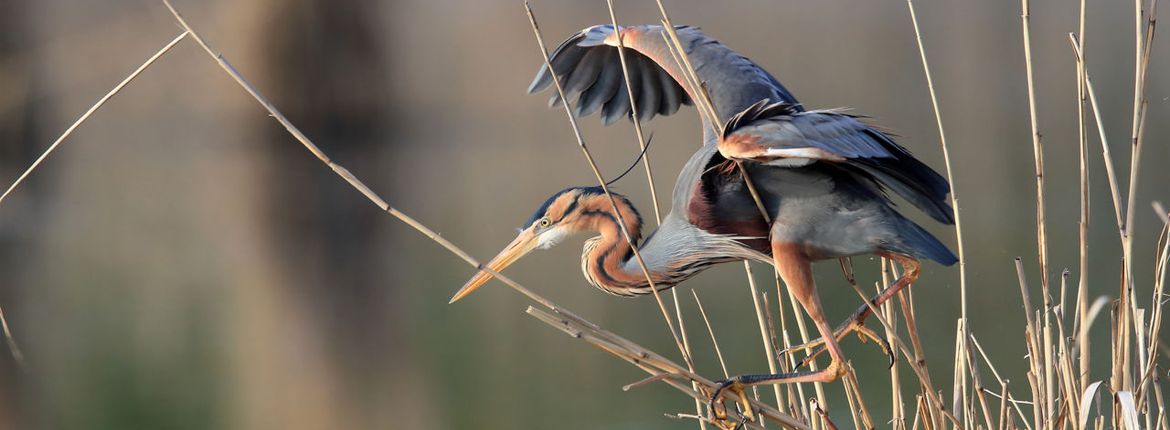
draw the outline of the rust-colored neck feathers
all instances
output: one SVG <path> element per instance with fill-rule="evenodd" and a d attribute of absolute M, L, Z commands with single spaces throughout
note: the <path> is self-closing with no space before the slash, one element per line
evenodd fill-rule
<path fill-rule="evenodd" d="M 582 257 L 582 269 L 586 278 L 591 284 L 608 292 L 621 295 L 631 295 L 641 293 L 649 286 L 646 278 L 634 259 L 632 248 L 621 230 L 619 223 L 623 221 L 632 241 L 636 245 L 640 242 L 642 221 L 639 214 L 625 197 L 617 194 L 612 195 L 620 217 L 614 215 L 614 206 L 600 188 L 585 188 L 566 193 L 549 206 L 548 215 L 554 218 L 560 216 L 564 225 L 574 231 L 585 232 L 598 232 L 599 236 L 587 240 Z"/>
<path fill-rule="evenodd" d="M 581 196 L 578 202 L 580 207 L 581 225 L 584 230 L 597 231 L 600 235 L 585 242 L 585 249 L 581 257 L 581 270 L 590 283 L 602 290 L 623 296 L 648 292 L 648 283 L 640 265 L 635 262 L 634 253 L 619 226 L 619 222 L 625 221 L 626 230 L 636 246 L 641 239 L 641 217 L 625 197 L 613 195 L 621 217 L 613 216 L 613 206 L 605 194 Z M 651 271 L 651 276 L 657 275 Z"/>

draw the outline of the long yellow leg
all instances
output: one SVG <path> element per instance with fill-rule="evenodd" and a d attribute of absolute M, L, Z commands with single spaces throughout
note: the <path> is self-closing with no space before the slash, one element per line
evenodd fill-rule
<path fill-rule="evenodd" d="M 914 258 L 897 254 L 882 254 L 883 257 L 899 262 L 903 270 L 902 275 L 893 283 L 869 300 L 875 308 L 882 305 L 903 289 L 916 282 L 920 274 L 921 263 Z M 850 317 L 840 324 L 834 332 L 834 337 L 839 341 L 851 332 L 857 332 L 864 342 L 867 338 L 875 341 L 889 357 L 891 367 L 894 363 L 894 354 L 887 341 L 879 334 L 863 326 L 865 320 L 872 312 L 868 305 L 863 304 Z M 779 353 L 786 354 L 819 346 L 824 343 L 824 337 L 804 344 L 791 347 Z M 807 365 L 817 356 L 826 350 L 823 348 L 819 348 L 796 364 L 798 368 Z"/>
<path fill-rule="evenodd" d="M 844 375 L 845 371 L 843 354 L 825 317 L 812 274 L 811 261 L 796 245 L 785 243 L 773 242 L 772 247 L 774 262 L 780 276 L 813 322 L 823 339 L 832 359 L 830 364 L 822 370 L 814 371 L 802 371 L 780 374 L 767 374 L 741 375 L 721 382 L 720 386 L 713 394 L 709 404 L 709 410 L 718 417 L 715 406 L 723 390 L 731 390 L 737 394 L 742 393 L 744 388 L 756 385 L 813 382 L 831 382 Z M 746 411 L 751 406 L 744 404 Z"/>

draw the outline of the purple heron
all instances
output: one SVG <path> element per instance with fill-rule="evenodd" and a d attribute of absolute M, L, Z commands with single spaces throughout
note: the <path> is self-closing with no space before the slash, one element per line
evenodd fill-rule
<path fill-rule="evenodd" d="M 550 247 L 577 233 L 598 234 L 585 242 L 581 265 L 587 282 L 605 291 L 624 296 L 648 294 L 652 288 L 617 223 L 624 221 L 657 289 L 671 288 L 714 264 L 747 259 L 772 264 L 814 323 L 822 338 L 790 350 L 818 347 L 829 354 L 832 362 L 821 370 L 771 375 L 742 375 L 723 382 L 721 387 L 741 391 L 747 385 L 837 380 L 846 369 L 838 340 L 853 331 L 878 341 L 890 353 L 883 339 L 862 325 L 870 309 L 863 305 L 835 330 L 828 324 L 813 278 L 812 261 L 876 254 L 900 263 L 903 275 L 870 301 L 878 306 L 917 279 L 923 258 L 948 266 L 958 261 L 949 249 L 925 230 L 899 213 L 886 193 L 893 192 L 940 223 L 953 224 L 953 213 L 947 199 L 951 187 L 942 176 L 914 157 L 887 134 L 856 117 L 837 110 L 806 110 L 783 85 L 758 65 L 692 27 L 677 27 L 678 37 L 722 124 L 714 128 L 703 115 L 704 144 L 683 167 L 674 188 L 671 210 L 655 231 L 641 238 L 642 217 L 626 197 L 614 194 L 620 216 L 615 216 L 609 200 L 600 187 L 571 187 L 551 195 L 522 226 L 520 234 L 487 265 L 498 272 L 533 250 Z M 542 66 L 528 92 L 548 87 L 555 72 L 579 117 L 599 111 L 605 124 L 630 116 L 634 106 L 641 120 L 672 114 L 697 98 L 682 82 L 687 82 L 660 26 L 615 27 L 603 24 L 580 31 L 561 44 L 551 55 L 551 69 Z M 618 30 L 624 39 L 634 101 L 629 97 L 617 50 Z M 451 300 L 459 300 L 492 278 L 481 270 Z M 762 216 L 741 172 L 745 172 L 756 188 L 770 223 Z M 563 102 L 554 94 L 551 106 Z"/>

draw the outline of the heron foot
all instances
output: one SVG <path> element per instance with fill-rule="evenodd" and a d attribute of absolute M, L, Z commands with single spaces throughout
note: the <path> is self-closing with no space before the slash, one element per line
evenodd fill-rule
<path fill-rule="evenodd" d="M 868 314 L 868 306 L 863 306 L 834 330 L 834 338 L 839 341 L 852 332 L 856 333 L 864 344 L 871 340 L 880 347 L 888 357 L 890 367 L 894 364 L 895 356 L 889 343 L 884 336 L 865 326 L 864 321 Z M 815 348 L 815 350 L 796 364 L 795 368 L 800 368 L 808 365 L 818 356 L 825 351 L 825 339 L 822 337 L 804 344 L 793 346 L 782 351 L 777 355 L 782 356 L 794 353 L 798 351 Z"/>
<path fill-rule="evenodd" d="M 839 379 L 847 372 L 846 367 L 841 361 L 834 360 L 826 368 L 815 371 L 800 371 L 778 374 L 757 374 L 739 375 L 725 380 L 717 381 L 718 386 L 708 401 L 709 421 L 725 429 L 737 429 L 749 421 L 755 421 L 756 417 L 746 395 L 745 388 L 760 385 L 772 385 L 794 383 L 817 382 L 829 382 Z M 738 404 L 742 409 L 742 419 L 737 423 L 729 419 L 725 409 L 719 407 L 721 403 L 720 399 L 726 390 L 736 394 Z"/>
<path fill-rule="evenodd" d="M 724 380 L 716 381 L 718 385 L 711 396 L 708 402 L 708 421 L 722 429 L 729 430 L 739 430 L 753 416 L 751 406 L 747 399 L 744 389 L 746 387 L 744 378 L 752 375 L 740 375 Z M 737 422 L 729 419 L 727 412 L 719 400 L 725 390 L 730 391 L 736 394 L 741 413 L 741 419 Z"/>

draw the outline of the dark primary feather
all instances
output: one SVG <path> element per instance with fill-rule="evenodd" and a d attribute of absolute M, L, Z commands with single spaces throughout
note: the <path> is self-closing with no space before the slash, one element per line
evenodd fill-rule
<path fill-rule="evenodd" d="M 643 90 L 635 95 L 637 96 L 636 104 L 639 120 L 644 121 L 648 121 L 656 114 L 660 114 L 662 109 L 660 105 L 663 93 L 673 93 L 674 90 L 668 86 L 675 85 L 673 80 L 662 81 L 665 72 L 660 73 L 656 66 L 648 65 L 644 65 L 640 68 L 639 81 L 644 83 L 641 88 Z M 669 79 L 669 75 L 665 78 Z M 677 110 L 677 106 L 673 109 Z"/>
<path fill-rule="evenodd" d="M 596 26 L 578 32 L 563 42 L 550 55 L 550 62 L 561 80 L 567 97 L 578 102 L 574 112 L 579 116 L 586 116 L 601 108 L 601 120 L 608 125 L 623 117 L 630 118 L 632 106 L 637 109 L 640 120 L 647 121 L 658 115 L 669 115 L 677 112 L 680 105 L 692 103 L 682 86 L 677 82 L 654 60 L 634 49 L 628 47 L 625 51 L 629 76 L 636 100 L 630 102 L 621 68 L 620 57 L 616 47 L 605 45 L 603 40 L 614 32 L 612 26 Z M 539 91 L 552 85 L 552 76 L 547 66 L 542 66 L 528 89 L 529 94 Z M 557 106 L 561 102 L 559 94 L 553 94 L 550 99 L 550 106 Z"/>
<path fill-rule="evenodd" d="M 617 54 L 615 50 L 605 55 L 605 61 L 594 84 L 583 92 L 576 107 L 576 115 L 581 116 L 587 116 L 595 111 L 616 94 L 620 82 L 624 80 L 622 75 L 620 61 L 616 60 Z"/>

